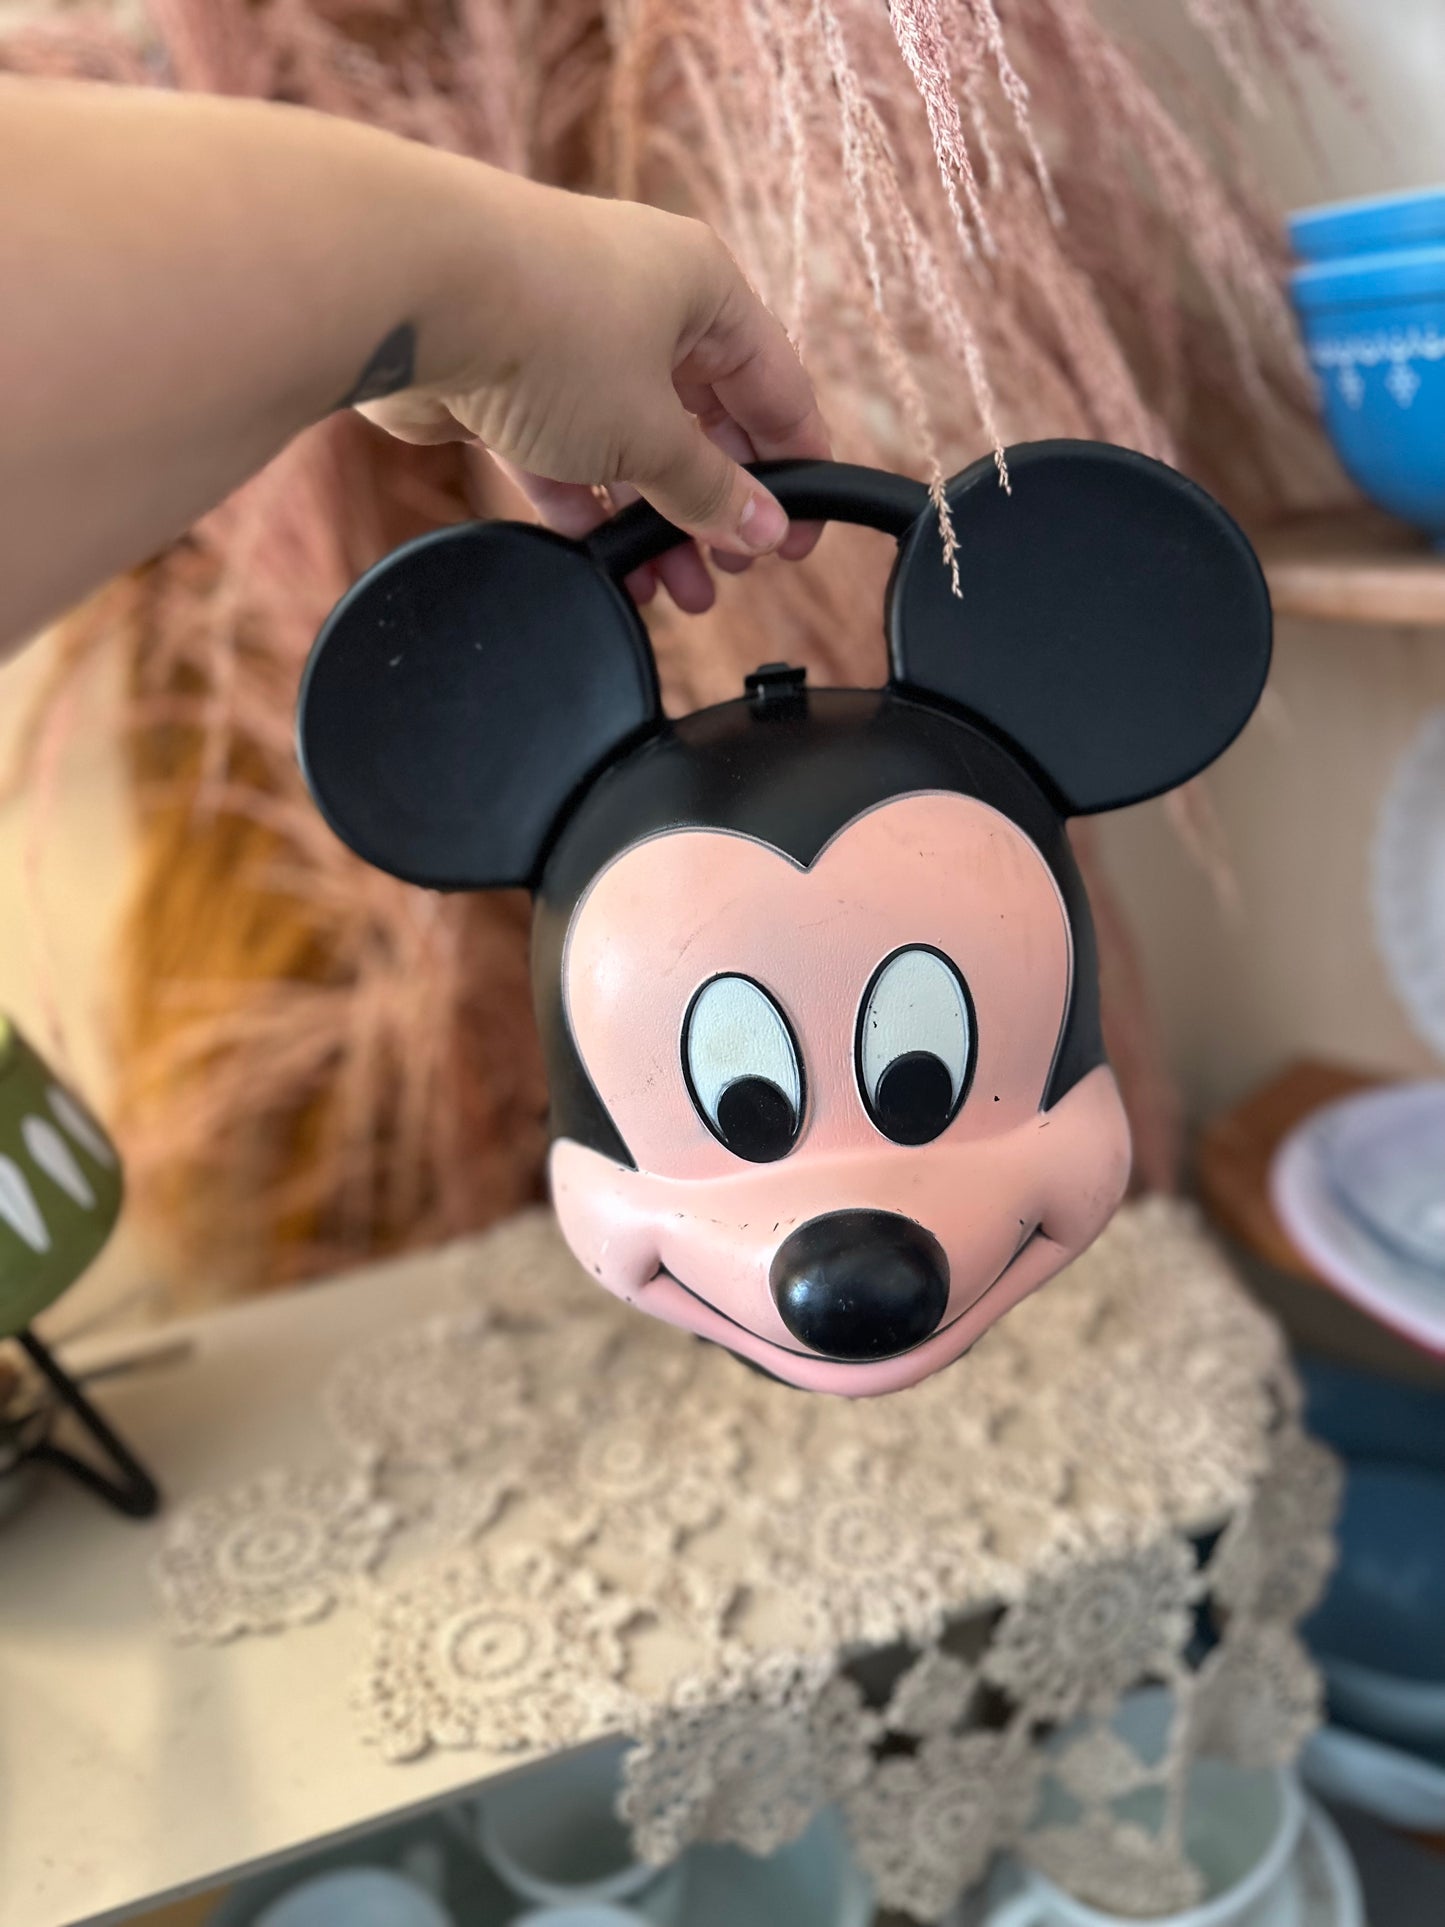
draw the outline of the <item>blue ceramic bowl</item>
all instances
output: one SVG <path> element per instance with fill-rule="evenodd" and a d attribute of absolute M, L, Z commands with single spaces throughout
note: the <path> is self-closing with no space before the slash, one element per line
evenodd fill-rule
<path fill-rule="evenodd" d="M 1293 250 L 1302 261 L 1313 262 L 1342 257 L 1445 244 L 1445 185 L 1333 203 L 1304 209 L 1289 217 L 1288 230 Z"/>
<path fill-rule="evenodd" d="M 1412 1466 L 1358 1465 L 1348 1469 L 1339 1533 L 1340 1559 L 1325 1599 L 1303 1630 L 1326 1675 L 1332 1707 L 1346 1722 L 1376 1736 L 1433 1752 L 1445 1743 L 1445 1477 Z"/>
<path fill-rule="evenodd" d="M 1318 261 L 1294 271 L 1291 290 L 1309 356 L 1318 377 L 1325 422 L 1342 464 L 1361 489 L 1382 507 L 1445 544 L 1445 242 Z"/>

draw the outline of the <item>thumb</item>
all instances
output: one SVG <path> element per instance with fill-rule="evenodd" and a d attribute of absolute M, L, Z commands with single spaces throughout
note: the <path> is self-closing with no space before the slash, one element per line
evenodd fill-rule
<path fill-rule="evenodd" d="M 625 478 L 666 518 L 703 544 L 736 554 L 756 555 L 775 551 L 788 533 L 788 518 L 775 497 L 707 436 L 697 419 L 678 405 L 669 409 L 641 450 L 636 451 Z"/>
<path fill-rule="evenodd" d="M 414 388 L 375 401 L 354 405 L 357 412 L 397 439 L 411 444 L 425 446 L 474 441 L 476 436 L 455 417 L 443 401 Z"/>

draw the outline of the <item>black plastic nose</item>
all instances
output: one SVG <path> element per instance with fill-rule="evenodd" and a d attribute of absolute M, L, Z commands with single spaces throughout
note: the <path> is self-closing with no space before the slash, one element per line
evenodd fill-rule
<path fill-rule="evenodd" d="M 770 1287 L 788 1331 L 814 1352 L 844 1360 L 877 1360 L 909 1351 L 933 1333 L 942 1319 L 949 1293 L 949 1267 L 943 1248 L 927 1230 L 910 1219 L 876 1210 L 845 1210 L 817 1218 L 798 1227 L 779 1248 L 770 1267 Z"/>

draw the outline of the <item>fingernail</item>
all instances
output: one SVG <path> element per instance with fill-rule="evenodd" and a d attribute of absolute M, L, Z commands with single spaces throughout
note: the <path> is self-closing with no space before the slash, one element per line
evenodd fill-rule
<path fill-rule="evenodd" d="M 738 520 L 738 534 L 745 546 L 754 554 L 764 554 L 776 549 L 788 532 L 788 519 L 780 504 L 767 492 L 758 492 L 749 496 Z"/>

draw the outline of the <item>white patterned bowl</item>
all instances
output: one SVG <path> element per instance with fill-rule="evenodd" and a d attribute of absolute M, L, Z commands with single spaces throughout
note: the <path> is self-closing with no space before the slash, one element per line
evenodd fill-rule
<path fill-rule="evenodd" d="M 1383 508 L 1445 541 L 1445 246 L 1435 244 L 1319 261 L 1294 271 L 1290 286 L 1310 358 L 1318 377 L 1325 423 L 1341 462 L 1360 488 Z"/>

